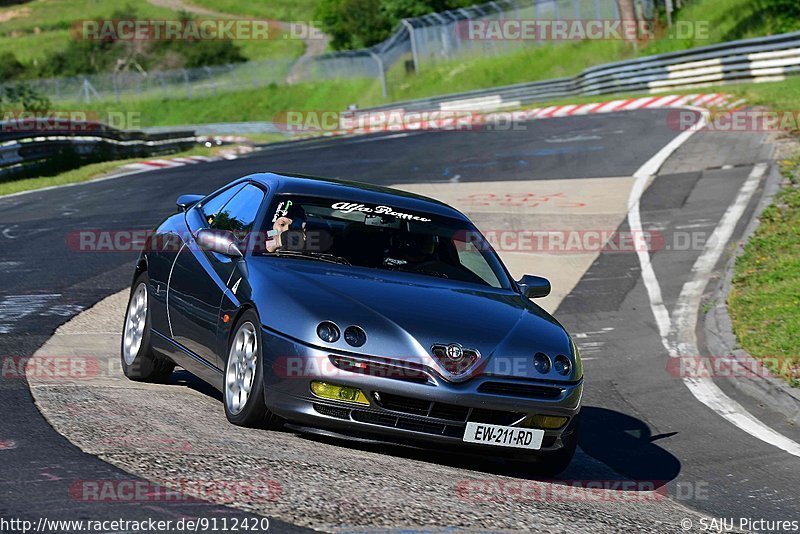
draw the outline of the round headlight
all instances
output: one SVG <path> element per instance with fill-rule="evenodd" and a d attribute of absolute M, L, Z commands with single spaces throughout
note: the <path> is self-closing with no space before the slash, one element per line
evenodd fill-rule
<path fill-rule="evenodd" d="M 554 361 L 554 367 L 557 372 L 562 375 L 567 375 L 570 373 L 572 365 L 570 361 L 566 356 L 562 355 L 557 355 Z"/>
<path fill-rule="evenodd" d="M 328 343 L 334 343 L 339 339 L 340 335 L 340 331 L 338 327 L 335 323 L 328 321 L 324 321 L 318 325 L 317 330 L 317 334 L 319 338 Z"/>
<path fill-rule="evenodd" d="M 545 354 L 540 352 L 534 355 L 534 366 L 537 371 L 543 374 L 547 374 L 549 372 L 551 365 L 549 357 Z"/>
<path fill-rule="evenodd" d="M 345 329 L 344 334 L 344 338 L 347 343 L 352 346 L 356 347 L 360 347 L 364 345 L 366 341 L 366 334 L 363 329 L 357 326 L 350 326 Z"/>

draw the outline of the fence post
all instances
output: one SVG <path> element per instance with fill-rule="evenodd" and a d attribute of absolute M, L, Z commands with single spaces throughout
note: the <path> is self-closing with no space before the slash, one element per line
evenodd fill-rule
<path fill-rule="evenodd" d="M 382 91 L 382 95 L 385 99 L 387 96 L 386 72 L 385 74 L 383 61 L 380 56 L 371 50 L 369 50 L 369 53 L 377 63 L 379 70 Z"/>
<path fill-rule="evenodd" d="M 91 100 L 92 93 L 99 101 L 99 95 L 95 88 L 91 84 L 88 78 L 84 77 L 82 86 L 80 94 L 83 98 L 84 102 L 89 103 Z"/>
<path fill-rule="evenodd" d="M 112 73 L 112 85 L 114 90 L 116 103 L 120 103 L 120 93 L 118 80 L 117 75 L 117 73 Z"/>
<path fill-rule="evenodd" d="M 406 29 L 408 31 L 411 45 L 412 56 L 412 60 L 414 68 L 414 72 L 417 73 L 419 72 L 419 60 L 416 39 L 414 29 L 410 22 L 406 19 L 402 19 L 401 23 Z"/>
<path fill-rule="evenodd" d="M 185 67 L 182 71 L 184 81 L 186 96 L 187 98 L 191 98 L 191 92 L 187 69 L 186 71 Z"/>

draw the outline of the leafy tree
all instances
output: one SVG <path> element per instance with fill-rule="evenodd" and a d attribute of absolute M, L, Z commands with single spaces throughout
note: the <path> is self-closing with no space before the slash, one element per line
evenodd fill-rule
<path fill-rule="evenodd" d="M 13 53 L 9 51 L 0 53 L 0 80 L 13 80 L 21 77 L 25 71 L 25 67 L 21 64 Z"/>
<path fill-rule="evenodd" d="M 759 3 L 759 9 L 765 18 L 769 19 L 768 30 L 772 33 L 787 33 L 800 29 L 800 4 L 795 0 L 764 0 Z"/>
<path fill-rule="evenodd" d="M 38 93 L 27 84 L 22 83 L 5 87 L 0 90 L 0 111 L 11 109 L 17 110 L 21 109 L 27 111 L 43 112 L 52 108 L 50 101 L 44 96 Z"/>
<path fill-rule="evenodd" d="M 394 24 L 405 18 L 416 17 L 435 12 L 440 12 L 470 6 L 476 3 L 483 3 L 469 0 L 382 0 L 382 8 L 392 20 Z"/>
<path fill-rule="evenodd" d="M 321 23 L 322 28 L 331 38 L 331 44 L 334 49 L 353 49 L 370 46 L 387 38 L 391 34 L 392 22 L 377 4 L 376 0 L 322 0 L 318 6 L 316 14 Z"/>
<path fill-rule="evenodd" d="M 323 31 L 330 35 L 332 47 L 337 50 L 362 48 L 373 45 L 387 38 L 395 27 L 402 19 L 471 5 L 475 2 L 471 0 L 321 0 L 316 12 L 316 17 L 321 23 Z"/>
<path fill-rule="evenodd" d="M 64 49 L 51 54 L 39 67 L 36 74 L 40 77 L 70 76 L 111 72 L 139 68 L 146 70 L 154 70 L 166 68 L 190 68 L 241 62 L 246 61 L 239 47 L 231 40 L 223 39 L 183 39 L 152 41 L 139 41 L 119 40 L 112 36 L 104 40 L 84 39 L 71 40 Z M 130 5 L 113 13 L 110 20 L 137 20 L 136 10 Z M 182 13 L 179 18 L 185 22 L 194 20 L 190 14 Z"/>

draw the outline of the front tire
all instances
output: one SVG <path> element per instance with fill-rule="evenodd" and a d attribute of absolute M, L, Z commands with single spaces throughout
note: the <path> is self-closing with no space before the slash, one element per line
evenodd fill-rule
<path fill-rule="evenodd" d="M 564 446 L 556 451 L 540 453 L 536 456 L 533 471 L 535 475 L 550 478 L 556 477 L 568 468 L 573 458 L 577 448 L 579 436 L 581 414 L 579 413 L 573 419 L 562 437 Z"/>
<path fill-rule="evenodd" d="M 153 353 L 150 343 L 151 329 L 151 318 L 149 302 L 149 279 L 147 272 L 143 272 L 135 281 L 132 287 L 124 323 L 121 347 L 121 356 L 123 372 L 131 380 L 147 382 L 164 382 L 170 375 L 175 367 L 173 363 Z"/>
<path fill-rule="evenodd" d="M 267 408 L 264 400 L 263 365 L 260 322 L 256 313 L 248 309 L 242 315 L 233 331 L 230 342 L 224 377 L 224 406 L 227 419 L 235 425 L 248 427 L 279 428 L 284 421 Z"/>

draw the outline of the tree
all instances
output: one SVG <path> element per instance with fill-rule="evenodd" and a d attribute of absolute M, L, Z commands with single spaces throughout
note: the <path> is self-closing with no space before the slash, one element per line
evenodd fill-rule
<path fill-rule="evenodd" d="M 320 20 L 322 28 L 331 38 L 331 44 L 334 49 L 356 49 L 371 46 L 389 37 L 392 31 L 402 19 L 473 5 L 474 0 L 322 0 L 317 9 L 316 18 Z"/>
<path fill-rule="evenodd" d="M 390 34 L 392 26 L 391 22 L 375 0 L 322 0 L 317 9 L 317 17 L 320 21 L 322 28 L 331 38 L 331 44 L 334 49 L 355 49 L 370 46 L 387 38 Z"/>
<path fill-rule="evenodd" d="M 634 0 L 617 0 L 618 9 L 621 21 L 627 24 L 635 24 L 637 20 L 634 4 Z M 637 32 L 624 31 L 624 37 L 626 41 L 636 43 L 637 39 Z"/>

